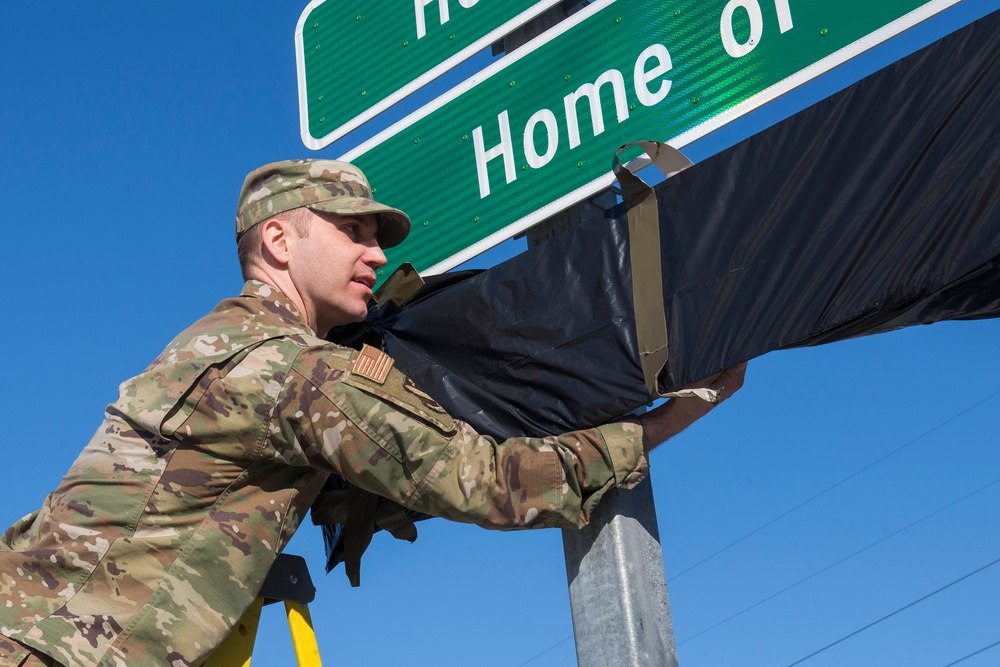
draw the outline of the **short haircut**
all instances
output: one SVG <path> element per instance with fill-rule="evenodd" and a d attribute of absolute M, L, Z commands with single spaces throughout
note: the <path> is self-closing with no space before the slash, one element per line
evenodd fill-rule
<path fill-rule="evenodd" d="M 263 222 L 252 226 L 243 233 L 237 241 L 237 256 L 243 279 L 248 280 L 253 278 L 253 269 L 261 262 L 262 232 Z M 310 220 L 305 208 L 297 208 L 274 215 L 273 218 L 289 223 L 299 238 L 308 238 Z"/>

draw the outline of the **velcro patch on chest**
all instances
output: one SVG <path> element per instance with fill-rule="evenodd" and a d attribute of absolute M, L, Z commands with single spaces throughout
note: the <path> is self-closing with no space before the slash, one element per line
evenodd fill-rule
<path fill-rule="evenodd" d="M 378 384 L 384 383 L 393 365 L 394 361 L 390 356 L 383 352 L 366 344 L 361 351 L 354 364 L 352 373 L 370 380 Z"/>

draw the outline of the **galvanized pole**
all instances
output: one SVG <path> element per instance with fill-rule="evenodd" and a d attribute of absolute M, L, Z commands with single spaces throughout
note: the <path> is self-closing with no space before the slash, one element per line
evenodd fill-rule
<path fill-rule="evenodd" d="M 598 506 L 589 525 L 580 531 L 562 530 L 578 663 L 582 667 L 677 667 L 677 660 L 661 548 L 658 535 L 651 483 L 648 479 L 630 491 L 613 490 Z"/>
<path fill-rule="evenodd" d="M 578 662 L 581 667 L 677 667 L 677 659 L 651 483 L 648 479 L 630 491 L 612 490 L 602 501 L 593 514 L 590 524 L 582 530 L 563 530 L 563 540 Z M 605 192 L 573 207 L 528 230 L 527 236 L 530 247 L 564 230 L 605 213 L 617 201 L 611 192 Z M 509 52 L 551 27 L 587 3 L 576 0 L 568 0 L 503 39 L 503 43 L 494 46 L 494 53 Z"/>

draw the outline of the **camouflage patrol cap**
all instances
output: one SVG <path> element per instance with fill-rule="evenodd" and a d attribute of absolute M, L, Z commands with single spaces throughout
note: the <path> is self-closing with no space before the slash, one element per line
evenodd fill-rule
<path fill-rule="evenodd" d="M 402 211 L 374 201 L 370 185 L 361 170 L 347 162 L 315 159 L 302 159 L 271 163 L 254 170 L 245 179 L 238 201 L 236 224 L 237 239 L 249 228 L 280 213 L 304 206 L 311 210 L 349 216 L 375 214 L 379 222 L 378 239 L 381 248 L 392 247 L 402 242 L 410 231 L 410 219 Z"/>

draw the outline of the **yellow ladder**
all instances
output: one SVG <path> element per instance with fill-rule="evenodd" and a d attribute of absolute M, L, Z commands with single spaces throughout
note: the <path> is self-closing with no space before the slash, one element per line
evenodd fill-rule
<path fill-rule="evenodd" d="M 274 563 L 262 587 L 259 595 L 228 636 L 204 664 L 204 667 L 249 667 L 263 605 L 279 601 L 284 602 L 293 644 L 299 667 L 321 667 L 319 652 L 307 604 L 315 598 L 315 590 L 304 559 L 298 556 L 281 554 Z"/>

